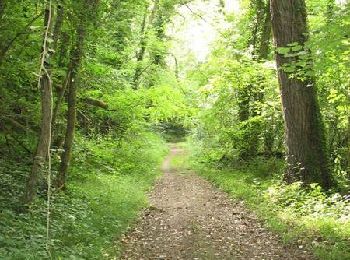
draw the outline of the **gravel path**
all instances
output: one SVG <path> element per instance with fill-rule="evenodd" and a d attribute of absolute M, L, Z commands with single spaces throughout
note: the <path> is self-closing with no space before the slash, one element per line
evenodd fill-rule
<path fill-rule="evenodd" d="M 314 259 L 311 255 L 298 246 L 285 246 L 278 237 L 264 228 L 254 215 L 246 209 L 242 203 L 229 198 L 227 194 L 216 189 L 207 181 L 192 173 L 182 174 L 176 170 L 170 170 L 170 162 L 173 156 L 182 151 L 174 147 L 163 165 L 164 176 L 159 181 L 150 195 L 151 207 L 145 211 L 134 228 L 121 240 L 124 248 L 122 259 L 146 259 L 231 259 L 288 259 L 292 260 L 301 259 Z"/>

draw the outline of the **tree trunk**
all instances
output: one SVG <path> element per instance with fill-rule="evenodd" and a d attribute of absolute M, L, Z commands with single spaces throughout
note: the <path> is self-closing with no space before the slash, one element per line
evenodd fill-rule
<path fill-rule="evenodd" d="M 149 28 L 152 24 L 159 9 L 160 0 L 154 0 L 154 1 L 151 13 L 148 20 L 148 27 L 146 23 L 147 21 L 148 11 L 148 7 L 146 7 L 146 8 L 143 20 L 141 26 L 141 30 L 140 34 L 142 38 L 141 37 L 140 45 L 140 49 L 137 53 L 136 55 L 137 63 L 134 75 L 133 82 L 133 89 L 137 89 L 139 84 L 139 80 L 143 72 L 142 66 L 141 62 L 143 61 L 146 51 L 146 47 L 147 43 L 146 35 Z"/>
<path fill-rule="evenodd" d="M 252 35 L 248 44 L 253 47 L 253 53 L 256 60 L 260 60 L 267 59 L 269 51 L 269 47 L 271 34 L 270 7 L 269 3 L 265 4 L 264 0 L 251 1 L 251 7 L 255 13 L 253 29 L 251 33 Z M 262 103 L 264 98 L 263 91 L 258 88 L 260 88 L 258 83 L 254 83 L 243 88 L 239 90 L 239 119 L 241 123 L 246 121 L 250 118 L 258 115 L 258 109 L 253 105 Z M 253 157 L 258 153 L 259 143 L 259 131 L 253 131 L 253 127 L 246 127 L 244 140 L 246 144 L 240 152 L 240 159 L 247 160 Z"/>
<path fill-rule="evenodd" d="M 268 0 L 266 5 L 264 8 L 264 22 L 261 34 L 260 44 L 258 52 L 258 56 L 259 60 L 266 60 L 268 57 L 270 48 L 271 30 L 271 16 L 270 5 L 270 1 Z"/>
<path fill-rule="evenodd" d="M 255 13 L 255 18 L 254 25 L 253 29 L 251 33 L 251 38 L 249 42 L 249 45 L 251 45 L 253 49 L 253 55 L 257 55 L 257 53 L 259 50 L 257 47 L 258 45 L 261 32 L 261 28 L 264 20 L 264 7 L 265 5 L 263 0 L 254 0 L 250 2 L 252 3 L 250 8 L 254 9 Z"/>
<path fill-rule="evenodd" d="M 348 117 L 347 134 L 347 151 L 346 149 L 347 153 L 346 164 L 345 170 L 346 168 L 349 173 L 350 171 L 350 112 L 348 109 Z M 350 99 L 350 87 L 349 85 L 348 92 L 348 96 Z"/>
<path fill-rule="evenodd" d="M 78 10 L 77 16 L 79 17 L 79 22 L 76 31 L 76 36 L 75 43 L 71 52 L 71 55 L 67 73 L 68 106 L 67 117 L 67 123 L 64 144 L 64 151 L 61 156 L 61 163 L 59 169 L 57 178 L 55 181 L 55 187 L 58 189 L 65 189 L 66 178 L 72 155 L 72 151 L 74 140 L 76 117 L 77 89 L 77 80 L 83 57 L 85 39 L 88 25 L 96 23 L 97 7 L 98 9 L 99 0 L 80 0 L 81 6 Z"/>
<path fill-rule="evenodd" d="M 311 183 L 319 183 L 322 187 L 326 189 L 330 188 L 332 184 L 327 157 L 325 149 L 326 145 L 323 125 L 317 98 L 316 89 L 313 78 L 307 78 L 304 80 L 293 78 L 283 70 L 283 66 L 297 60 L 297 58 L 288 58 L 281 54 L 276 53 L 276 57 L 285 123 L 286 135 L 287 157 L 287 169 L 285 173 L 284 179 L 289 183 L 296 181 L 301 181 L 306 184 Z M 307 34 L 306 9 L 304 0 L 271 0 L 272 27 L 275 43 L 277 48 L 286 47 L 290 44 L 297 43 L 303 47 L 307 39 Z"/>
<path fill-rule="evenodd" d="M 58 88 L 56 101 L 54 106 L 52 120 L 53 136 L 54 140 L 58 131 L 56 128 L 57 119 L 60 108 L 64 98 L 68 83 L 69 83 L 71 70 L 69 64 L 67 74 L 64 79 L 61 86 Z M 57 65 L 59 67 L 63 67 L 65 63 L 64 61 L 68 51 L 68 48 L 66 43 L 69 42 L 69 35 L 63 32 L 62 37 L 62 42 L 60 50 L 60 54 L 58 58 Z"/>
<path fill-rule="evenodd" d="M 165 20 L 164 14 L 159 13 L 155 22 L 156 37 L 159 42 L 162 43 L 164 42 L 165 36 L 165 30 L 164 25 L 165 23 L 164 18 Z M 156 53 L 153 53 L 153 64 L 163 67 L 165 66 L 165 54 L 163 50 L 157 50 Z"/>
<path fill-rule="evenodd" d="M 5 10 L 5 0 L 0 0 L 0 21 L 1 21 L 3 14 Z"/>
<path fill-rule="evenodd" d="M 40 69 L 40 77 L 39 81 L 41 93 L 41 128 L 35 155 L 32 167 L 32 169 L 27 182 L 23 201 L 25 205 L 31 203 L 35 197 L 37 190 L 39 181 L 44 178 L 45 175 L 48 174 L 50 153 L 51 141 L 51 131 L 52 109 L 52 86 L 49 72 L 48 49 L 48 42 L 51 20 L 51 6 L 47 6 L 45 12 L 44 27 L 46 28 L 44 36 L 42 52 L 42 66 Z"/>
<path fill-rule="evenodd" d="M 138 88 L 138 82 L 141 75 L 142 68 L 141 63 L 143 60 L 146 49 L 146 37 L 145 33 L 146 27 L 146 23 L 148 11 L 148 8 L 146 8 L 146 9 L 141 26 L 141 34 L 140 49 L 136 55 L 136 59 L 137 63 L 134 75 L 133 82 L 133 88 L 136 89 Z"/>
<path fill-rule="evenodd" d="M 53 31 L 53 49 L 56 51 L 59 38 L 60 38 L 62 26 L 64 21 L 64 9 L 62 5 L 62 4 L 59 3 L 57 6 L 57 15 L 54 28 Z M 67 44 L 66 42 L 65 44 Z"/>
<path fill-rule="evenodd" d="M 71 61 L 69 66 L 69 70 L 67 74 L 68 79 L 68 83 L 67 87 L 68 91 L 68 101 L 67 122 L 66 135 L 65 133 L 64 151 L 61 157 L 61 162 L 56 182 L 56 188 L 61 189 L 65 187 L 67 173 L 71 159 L 72 153 L 72 148 L 74 140 L 74 136 L 76 119 L 76 84 L 78 72 L 79 71 L 83 54 L 83 50 L 86 31 L 86 26 L 85 21 L 81 21 L 81 23 L 77 31 L 77 38 L 75 46 L 72 52 Z"/>

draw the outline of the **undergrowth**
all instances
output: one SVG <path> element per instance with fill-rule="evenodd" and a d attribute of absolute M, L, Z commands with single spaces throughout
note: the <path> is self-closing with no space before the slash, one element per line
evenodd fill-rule
<path fill-rule="evenodd" d="M 177 159 L 178 163 L 183 163 L 183 168 L 191 168 L 221 189 L 237 199 L 245 201 L 246 205 L 255 212 L 266 224 L 272 230 L 278 233 L 285 243 L 295 243 L 302 247 L 309 247 L 320 260 L 343 260 L 350 259 L 350 245 L 348 237 L 350 236 L 350 203 L 347 197 L 337 193 L 329 194 L 324 193 L 318 185 L 312 184 L 307 190 L 299 183 L 288 185 L 282 183 L 281 178 L 285 162 L 279 159 L 270 159 L 258 158 L 248 163 L 241 162 L 229 167 L 217 164 L 205 162 L 204 158 L 193 152 L 193 144 L 186 149 L 192 150 L 191 156 L 186 159 Z"/>
<path fill-rule="evenodd" d="M 137 136 L 131 136 L 122 141 L 115 142 L 110 138 L 99 138 L 92 140 L 79 137 L 76 149 L 79 150 L 75 156 L 68 182 L 67 190 L 62 193 L 55 193 L 52 197 L 50 235 L 51 233 L 50 254 L 46 251 L 46 211 L 45 196 L 39 196 L 28 213 L 18 213 L 17 209 L 19 202 L 13 194 L 19 194 L 24 188 L 16 183 L 23 183 L 29 167 L 19 168 L 13 164 L 2 162 L 5 166 L 1 168 L 0 177 L 6 181 L 2 183 L 0 204 L 0 259 L 111 259 L 119 256 L 120 250 L 117 240 L 137 216 L 138 212 L 148 204 L 145 194 L 159 174 L 159 166 L 167 150 L 164 142 L 156 135 L 147 132 Z"/>

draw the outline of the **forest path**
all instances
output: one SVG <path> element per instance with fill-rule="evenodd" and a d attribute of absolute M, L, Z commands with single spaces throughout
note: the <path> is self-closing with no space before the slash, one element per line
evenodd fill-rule
<path fill-rule="evenodd" d="M 124 250 L 121 259 L 133 259 L 137 260 L 160 259 L 258 259 L 314 259 L 311 255 L 297 246 L 285 246 L 277 236 L 265 229 L 255 216 L 244 207 L 243 203 L 229 198 L 227 194 L 213 187 L 210 183 L 193 173 L 171 168 L 171 161 L 175 156 L 180 156 L 183 151 L 173 144 L 170 154 L 164 162 L 162 168 L 164 175 L 158 182 L 150 195 L 150 208 L 145 211 L 136 225 L 122 240 Z"/>

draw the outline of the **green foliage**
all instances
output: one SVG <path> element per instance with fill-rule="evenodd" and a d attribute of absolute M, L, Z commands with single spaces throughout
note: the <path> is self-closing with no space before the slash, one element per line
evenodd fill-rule
<path fill-rule="evenodd" d="M 349 61 L 349 42 L 348 42 L 350 15 L 348 4 L 342 7 L 334 6 L 330 17 L 326 18 L 327 12 L 317 13 L 311 21 L 311 35 L 309 44 L 313 55 L 315 76 L 319 92 L 320 107 L 326 123 L 326 127 L 328 132 L 329 148 L 333 163 L 338 157 L 343 172 L 349 170 L 349 136 L 348 132 L 349 126 L 349 108 L 350 104 L 349 91 L 349 87 L 350 83 L 348 75 Z"/>
<path fill-rule="evenodd" d="M 146 193 L 153 183 L 159 172 L 158 168 L 167 150 L 163 141 L 157 136 L 148 132 L 145 132 L 136 136 L 129 136 L 130 140 L 125 139 L 122 143 L 112 143 L 110 138 L 101 138 L 97 141 L 79 138 L 79 149 L 75 157 L 69 184 L 65 193 L 55 193 L 52 198 L 51 215 L 51 254 L 54 259 L 99 259 L 115 257 L 119 254 L 119 248 L 115 243 L 115 238 L 121 235 L 134 220 L 139 210 L 147 205 Z M 10 199 L 2 197 L 0 202 L 2 210 L 0 214 L 1 223 L 0 228 L 0 259 L 47 259 L 47 253 L 45 248 L 46 238 L 46 210 L 45 203 L 40 197 L 31 208 L 30 213 L 16 213 L 16 208 L 10 209 L 8 204 Z M 19 181 L 10 179 L 11 174 L 6 173 L 2 168 L 1 175 L 2 179 L 8 180 L 8 183 L 1 182 L 7 187 L 12 187 L 8 194 L 2 193 L 9 196 L 20 191 L 22 187 L 15 186 Z M 13 205 L 18 205 L 17 196 L 11 196 Z"/>
<path fill-rule="evenodd" d="M 275 79 L 275 72 L 265 65 L 257 63 L 248 58 L 242 58 L 239 60 L 233 60 L 227 53 L 228 57 L 213 57 L 203 68 L 204 71 L 209 66 L 215 67 L 216 71 L 211 72 L 208 77 L 204 86 L 199 88 L 200 98 L 199 102 L 202 109 L 199 114 L 197 128 L 195 136 L 202 145 L 202 149 L 203 153 L 207 154 L 209 160 L 219 161 L 223 159 L 234 160 L 240 158 L 246 159 L 254 157 L 259 153 L 264 153 L 264 140 L 266 133 L 273 134 L 272 141 L 272 149 L 279 150 L 282 136 L 281 123 L 282 119 L 280 113 L 277 83 Z M 242 122 L 240 118 L 243 108 L 249 117 Z M 271 133 L 271 129 L 276 130 Z M 264 102 L 265 99 L 269 101 Z"/>
<path fill-rule="evenodd" d="M 283 162 L 278 160 L 257 160 L 253 162 L 232 168 L 222 168 L 218 169 L 209 164 L 197 163 L 199 158 L 193 157 L 191 161 L 191 167 L 195 169 L 200 175 L 212 182 L 221 189 L 227 192 L 235 198 L 244 201 L 271 229 L 280 234 L 286 243 L 301 241 L 311 245 L 314 252 L 319 259 L 348 259 L 350 256 L 350 248 L 347 241 L 350 234 L 349 200 L 337 193 L 328 195 L 321 191 L 320 187 L 316 184 L 311 185 L 307 191 L 300 183 L 296 183 L 289 185 L 281 184 L 280 180 L 283 170 Z"/>
<path fill-rule="evenodd" d="M 167 149 L 159 134 L 168 140 L 179 141 L 192 129 L 192 139 L 198 161 L 210 164 L 197 164 L 199 172 L 235 197 L 246 200 L 276 229 L 286 232 L 291 224 L 294 228 L 285 234 L 285 239 L 296 239 L 303 228 L 323 238 L 314 242 L 321 259 L 349 259 L 349 247 L 345 241 L 349 236 L 349 202 L 337 193 L 326 194 L 316 185 L 305 190 L 298 182 L 289 186 L 281 184 L 279 180 L 283 170 L 283 162 L 276 158 L 284 155 L 284 129 L 275 65 L 269 50 L 264 61 L 259 59 L 258 47 L 262 42 L 263 22 L 257 22 L 259 13 L 258 1 L 241 1 L 241 14 L 226 19 L 230 27 L 216 43 L 207 61 L 199 64 L 190 56 L 185 64 L 176 64 L 176 69 L 168 64 L 176 58 L 176 53 L 170 53 L 167 26 L 183 1 L 175 0 L 150 1 L 146 0 L 124 1 L 103 0 L 79 1 L 52 1 L 56 15 L 58 2 L 64 10 L 62 25 L 59 31 L 55 49 L 50 51 L 54 101 L 55 105 L 64 87 L 81 20 L 87 29 L 83 53 L 84 58 L 75 81 L 78 90 L 76 134 L 72 161 L 65 192 L 55 191 L 52 198 L 50 251 L 53 259 L 110 259 L 118 257 L 119 247 L 113 243 L 132 222 L 140 209 L 148 204 L 144 195 L 158 175 L 158 167 Z M 21 212 L 21 201 L 37 142 L 41 113 L 40 91 L 36 88 L 43 33 L 44 2 L 8 0 L 0 13 L 0 222 L 0 259 L 49 259 L 46 249 L 46 183 L 40 183 L 36 200 L 27 212 Z M 350 20 L 349 4 L 341 6 L 326 0 L 307 0 L 310 28 L 309 42 L 304 48 L 296 43 L 274 50 L 291 61 L 283 68 L 289 75 L 302 80 L 311 77 L 316 80 L 320 106 L 327 131 L 329 155 L 331 159 L 333 174 L 343 192 L 349 189 L 349 99 L 349 28 Z M 60 161 L 59 155 L 66 130 L 66 89 L 53 129 L 52 174 L 55 181 Z M 177 166 L 187 163 L 182 157 L 173 162 Z M 212 169 L 213 165 L 222 167 L 223 171 Z M 99 105 L 88 103 L 89 99 L 95 100 Z M 58 15 L 52 19 L 54 29 Z M 137 57 L 142 50 L 143 57 Z M 331 244 L 335 250 L 329 250 Z"/>
<path fill-rule="evenodd" d="M 260 61 L 256 59 L 256 45 L 252 44 L 254 39 L 259 41 L 261 28 L 256 24 L 257 14 L 257 1 L 242 1 L 241 12 L 237 17 L 227 19 L 231 26 L 216 43 L 210 56 L 206 62 L 198 67 L 188 75 L 199 94 L 197 101 L 201 109 L 196 118 L 194 137 L 201 147 L 202 159 L 206 161 L 216 161 L 227 165 L 233 164 L 238 160 L 249 160 L 259 155 L 280 157 L 284 155 L 284 128 L 281 107 L 280 94 L 277 85 L 276 66 L 274 61 Z M 310 31 L 309 40 L 305 47 L 295 42 L 276 49 L 274 53 L 279 54 L 289 61 L 282 69 L 291 77 L 301 80 L 315 80 L 319 98 L 319 104 L 325 125 L 328 143 L 328 155 L 331 159 L 331 167 L 334 178 L 342 190 L 347 190 L 349 179 L 349 96 L 348 57 L 349 13 L 348 4 L 339 5 L 332 1 L 311 1 L 307 1 L 309 15 Z"/>

